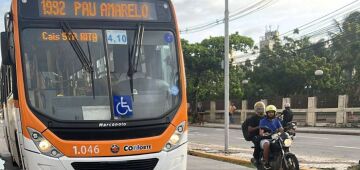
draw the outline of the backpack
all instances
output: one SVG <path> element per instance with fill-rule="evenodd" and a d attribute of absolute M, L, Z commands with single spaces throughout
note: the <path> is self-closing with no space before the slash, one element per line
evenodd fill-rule
<path fill-rule="evenodd" d="M 243 135 L 243 137 L 244 137 L 246 141 L 250 141 L 252 140 L 250 134 L 249 136 L 248 130 L 249 122 L 250 118 L 247 118 L 243 123 L 241 127 Z"/>

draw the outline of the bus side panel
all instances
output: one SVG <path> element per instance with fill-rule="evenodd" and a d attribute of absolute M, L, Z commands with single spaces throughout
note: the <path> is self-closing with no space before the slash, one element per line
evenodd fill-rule
<path fill-rule="evenodd" d="M 22 148 L 22 134 L 21 125 L 20 114 L 19 110 L 16 106 L 16 102 L 18 102 L 13 99 L 12 95 L 7 101 L 5 112 L 7 119 L 7 132 L 9 137 L 8 141 L 9 141 L 10 152 L 15 161 L 19 166 L 21 163 L 21 158 L 20 160 L 22 150 L 18 148 Z"/>
<path fill-rule="evenodd" d="M 4 123 L 3 121 L 4 127 L 4 135 L 6 142 L 8 151 L 10 154 L 10 148 L 9 137 L 10 139 L 9 134 L 9 121 L 8 121 L 9 119 L 7 113 L 8 113 L 6 103 L 3 103 L 3 109 Z"/>

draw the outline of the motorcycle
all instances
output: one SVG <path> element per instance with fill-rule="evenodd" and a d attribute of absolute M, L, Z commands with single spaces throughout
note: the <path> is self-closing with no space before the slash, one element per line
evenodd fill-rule
<path fill-rule="evenodd" d="M 292 138 L 293 139 L 294 139 L 296 135 L 297 123 L 295 122 L 289 122 L 284 128 L 284 132 L 287 132 Z"/>
<path fill-rule="evenodd" d="M 294 154 L 290 152 L 290 148 L 292 144 L 294 136 L 290 135 L 288 132 L 282 132 L 284 133 L 279 133 L 269 134 L 266 138 L 270 140 L 270 149 L 269 162 L 272 170 L 299 170 L 299 163 L 297 158 Z M 264 161 L 260 160 L 255 166 L 256 166 L 258 170 L 266 170 L 264 166 Z M 260 155 L 262 159 L 263 157 L 263 150 Z"/>

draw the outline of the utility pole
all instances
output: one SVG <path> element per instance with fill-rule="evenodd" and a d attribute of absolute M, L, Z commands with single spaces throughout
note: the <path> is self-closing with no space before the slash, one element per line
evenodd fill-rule
<path fill-rule="evenodd" d="M 225 71 L 224 75 L 225 91 L 225 107 L 224 105 L 225 110 L 224 114 L 225 124 L 225 148 L 225 153 L 227 153 L 229 152 L 228 148 L 229 150 L 229 17 L 228 0 L 225 0 L 225 42 L 224 44 L 225 48 L 224 57 L 225 57 L 224 61 Z"/>

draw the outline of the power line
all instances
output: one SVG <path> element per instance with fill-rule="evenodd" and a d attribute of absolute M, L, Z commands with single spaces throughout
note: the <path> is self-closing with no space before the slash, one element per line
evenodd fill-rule
<path fill-rule="evenodd" d="M 259 11 L 264 9 L 276 3 L 278 0 L 274 1 L 270 1 L 265 4 L 264 5 L 259 7 L 254 10 L 242 15 L 232 18 L 231 21 L 234 21 L 243 17 Z"/>
<path fill-rule="evenodd" d="M 274 0 L 264 0 L 251 6 L 247 8 L 232 15 L 231 16 L 230 21 L 234 21 L 248 15 L 261 10 L 275 3 L 270 3 Z M 186 29 L 179 32 L 183 33 L 194 33 L 206 30 L 212 28 L 216 26 L 224 23 L 224 21 L 223 19 L 219 20 L 219 19 L 215 21 L 198 27 L 194 27 L 191 29 Z M 257 6 L 258 6 L 260 7 L 256 7 Z M 255 6 L 256 8 L 254 9 Z M 264 3 L 265 2 L 267 3 Z"/>
<path fill-rule="evenodd" d="M 293 32 L 293 30 L 297 29 L 302 30 L 309 28 L 317 24 L 320 24 L 316 22 L 320 21 L 320 23 L 325 21 L 329 19 L 330 18 L 334 17 L 335 16 L 331 16 L 331 15 L 336 13 L 350 6 L 355 4 L 356 3 L 360 1 L 358 0 L 356 0 L 344 6 L 321 17 L 309 22 L 294 29 L 288 31 L 280 35 L 280 36 L 284 36 L 289 34 Z M 337 15 L 339 15 L 338 13 Z"/>
<path fill-rule="evenodd" d="M 357 32 L 353 33 L 352 33 L 345 35 L 334 37 L 325 41 L 322 41 L 311 45 L 306 47 L 300 48 L 302 49 L 298 49 L 295 51 L 299 51 L 311 48 L 317 45 L 328 43 L 329 43 L 335 40 L 340 39 L 346 37 L 344 38 L 348 38 L 349 37 L 357 34 Z M 343 45 L 345 45 L 353 43 L 354 42 L 348 42 Z"/>
<path fill-rule="evenodd" d="M 243 8 L 242 8 L 235 10 L 234 14 L 231 14 L 230 17 L 233 17 L 240 14 L 245 11 L 255 7 L 258 5 L 262 5 L 260 4 L 266 1 L 268 0 L 262 0 L 258 2 L 248 6 L 249 7 Z M 224 18 L 219 18 L 214 21 L 211 21 L 209 22 L 196 25 L 186 28 L 188 30 L 190 30 L 198 28 L 205 27 L 210 25 L 215 24 L 224 20 Z"/>
<path fill-rule="evenodd" d="M 337 20 L 335 19 L 327 21 L 327 22 L 331 22 L 330 25 L 325 26 L 320 28 L 320 29 L 315 30 L 311 30 L 307 32 L 306 33 L 301 35 L 300 38 L 306 38 L 304 37 L 313 38 L 323 36 L 325 34 L 333 34 L 337 33 L 341 31 L 341 27 L 336 23 L 343 23 L 346 19 L 347 18 L 343 15 L 341 20 Z M 348 15 L 348 14 L 358 10 L 360 8 L 356 8 L 351 11 L 345 11 L 348 12 L 344 15 Z"/>

